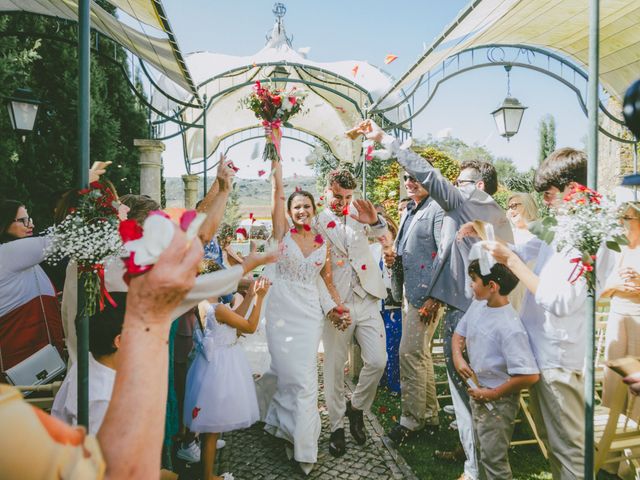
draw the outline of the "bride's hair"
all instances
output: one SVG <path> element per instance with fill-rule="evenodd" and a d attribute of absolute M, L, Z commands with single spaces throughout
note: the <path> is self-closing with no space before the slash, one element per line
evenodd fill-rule
<path fill-rule="evenodd" d="M 311 203 L 313 208 L 314 214 L 318 211 L 317 210 L 316 204 L 313 196 L 310 192 L 302 190 L 295 190 L 289 197 L 287 201 L 287 211 L 290 212 L 292 203 L 294 199 L 298 196 L 306 197 Z"/>

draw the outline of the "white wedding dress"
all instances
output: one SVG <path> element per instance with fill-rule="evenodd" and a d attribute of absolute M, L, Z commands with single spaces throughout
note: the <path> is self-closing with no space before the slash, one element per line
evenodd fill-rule
<path fill-rule="evenodd" d="M 293 443 L 295 460 L 304 463 L 316 463 L 321 424 L 318 409 L 318 386 L 317 353 L 323 330 L 324 318 L 321 308 L 318 286 L 319 276 L 326 259 L 326 245 L 322 245 L 305 258 L 300 248 L 288 232 L 283 239 L 283 252 L 275 266 L 275 273 L 265 306 L 266 332 L 271 361 L 270 369 L 261 379 L 263 384 L 259 389 L 263 406 L 267 403 L 265 419 L 265 431 Z"/>

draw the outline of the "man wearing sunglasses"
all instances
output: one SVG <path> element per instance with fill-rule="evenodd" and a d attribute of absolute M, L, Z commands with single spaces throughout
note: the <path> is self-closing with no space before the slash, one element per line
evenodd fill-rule
<path fill-rule="evenodd" d="M 492 165 L 485 162 L 473 161 L 463 163 L 455 187 L 435 168 L 422 157 L 387 134 L 372 121 L 368 120 L 361 123 L 357 128 L 366 138 L 382 144 L 410 175 L 418 180 L 445 212 L 438 256 L 433 268 L 432 277 L 427 293 L 427 300 L 421 310 L 421 318 L 427 323 L 434 322 L 442 305 L 447 305 L 447 310 L 444 319 L 444 347 L 449 382 L 460 438 L 466 458 L 462 479 L 476 479 L 479 475 L 468 394 L 466 384 L 457 373 L 453 365 L 451 353 L 451 339 L 458 323 L 471 303 L 471 291 L 467 292 L 467 274 L 469 250 L 476 239 L 467 237 L 456 240 L 457 231 L 463 224 L 476 220 L 492 224 L 497 238 L 505 242 L 513 243 L 512 231 L 504 212 L 491 196 L 497 189 L 497 175 Z M 442 452 L 442 456 L 451 456 L 450 452 Z"/>
<path fill-rule="evenodd" d="M 404 177 L 404 185 L 410 199 L 402 216 L 398 236 L 395 242 L 393 251 L 385 255 L 385 264 L 391 268 L 392 274 L 393 293 L 397 300 L 403 299 L 402 318 L 402 335 L 399 348 L 402 413 L 400 420 L 388 433 L 388 437 L 398 445 L 413 437 L 420 430 L 432 433 L 438 430 L 439 412 L 435 383 L 435 377 L 430 348 L 430 343 L 437 326 L 437 321 L 429 323 L 422 321 L 420 311 L 427 299 L 427 292 L 432 279 L 433 266 L 437 255 L 444 212 L 440 206 L 430 197 L 429 193 L 417 179 L 406 171 Z"/>

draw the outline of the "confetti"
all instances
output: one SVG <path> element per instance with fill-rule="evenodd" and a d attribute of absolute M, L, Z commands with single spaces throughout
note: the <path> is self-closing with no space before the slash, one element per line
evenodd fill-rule
<path fill-rule="evenodd" d="M 374 149 L 373 145 L 369 145 L 367 148 L 365 155 L 365 159 L 366 161 L 370 161 L 373 160 L 373 153 Z"/>
<path fill-rule="evenodd" d="M 324 240 L 321 234 L 317 234 L 314 239 L 314 242 L 320 244 L 321 246 L 324 242 Z"/>
<path fill-rule="evenodd" d="M 325 226 L 330 229 L 337 227 L 336 226 L 336 222 L 332 220 Z"/>
<path fill-rule="evenodd" d="M 355 65 L 352 69 L 353 76 L 356 77 L 359 69 L 359 65 Z"/>
<path fill-rule="evenodd" d="M 367 269 L 366 265 L 362 264 L 364 265 L 361 265 L 361 270 L 366 271 L 364 270 L 368 270 Z"/>
<path fill-rule="evenodd" d="M 266 174 L 265 170 L 259 170 L 258 172 L 258 176 L 261 177 Z"/>
<path fill-rule="evenodd" d="M 387 55 L 386 56 L 384 62 L 385 64 L 389 64 L 391 63 L 399 57 L 397 55 L 389 54 Z"/>
<path fill-rule="evenodd" d="M 304 230 L 308 232 L 311 231 L 311 226 L 307 224 L 304 224 L 303 227 Z"/>
<path fill-rule="evenodd" d="M 192 411 L 192 419 L 195 419 L 198 415 L 201 408 L 197 407 L 194 407 Z"/>
<path fill-rule="evenodd" d="M 320 196 L 319 198 L 320 200 L 324 200 L 324 196 Z"/>
<path fill-rule="evenodd" d="M 297 233 L 297 229 L 294 227 L 290 229 L 290 233 L 294 234 Z"/>
<path fill-rule="evenodd" d="M 435 251 L 431 253 L 431 258 L 434 259 L 435 259 L 436 255 L 437 257 L 437 251 L 436 253 Z"/>
<path fill-rule="evenodd" d="M 290 336 L 285 338 L 285 342 L 291 342 L 293 339 L 294 338 Z"/>
<path fill-rule="evenodd" d="M 342 113 L 346 113 L 346 109 L 342 107 L 338 106 L 334 106 L 336 107 L 334 108 Z"/>
<path fill-rule="evenodd" d="M 323 265 L 323 262 L 317 261 L 315 262 L 314 262 L 316 266 L 320 267 L 321 266 Z"/>
<path fill-rule="evenodd" d="M 299 186 L 296 186 L 295 189 L 296 192 L 301 192 L 302 190 L 303 189 Z"/>
<path fill-rule="evenodd" d="M 420 266 L 421 269 L 424 269 L 425 267 L 424 263 L 423 265 L 422 263 Z"/>
<path fill-rule="evenodd" d="M 343 266 L 345 262 L 343 260 L 339 260 L 335 263 L 339 266 Z"/>

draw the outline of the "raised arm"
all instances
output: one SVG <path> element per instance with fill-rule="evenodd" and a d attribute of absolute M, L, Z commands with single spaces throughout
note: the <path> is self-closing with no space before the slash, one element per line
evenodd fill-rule
<path fill-rule="evenodd" d="M 217 176 L 216 181 L 212 185 L 198 208 L 198 212 L 207 214 L 207 217 L 201 226 L 198 235 L 204 245 L 210 242 L 218 228 L 223 217 L 227 200 L 232 188 L 232 181 L 235 174 L 233 163 L 225 158 L 221 153 L 217 171 Z"/>
<path fill-rule="evenodd" d="M 272 173 L 271 177 L 272 185 L 272 213 L 273 233 L 274 237 L 277 241 L 281 241 L 288 229 L 288 225 L 285 214 L 285 198 L 282 171 L 282 165 L 280 161 L 272 161 Z"/>
<path fill-rule="evenodd" d="M 396 158 L 403 168 L 422 183 L 434 200 L 446 211 L 455 210 L 464 200 L 462 193 L 434 167 L 422 157 L 410 149 L 402 147 L 398 140 L 387 134 L 371 120 L 360 123 L 359 130 L 369 139 L 378 142 L 391 152 L 391 156 Z"/>
<path fill-rule="evenodd" d="M 255 332 L 259 323 L 263 300 L 269 288 L 270 283 L 268 279 L 262 277 L 255 283 L 255 287 L 256 302 L 248 318 L 246 319 L 225 305 L 219 305 L 216 309 L 216 318 L 219 322 L 224 323 L 236 329 L 240 333 L 246 333 L 250 334 Z"/>

